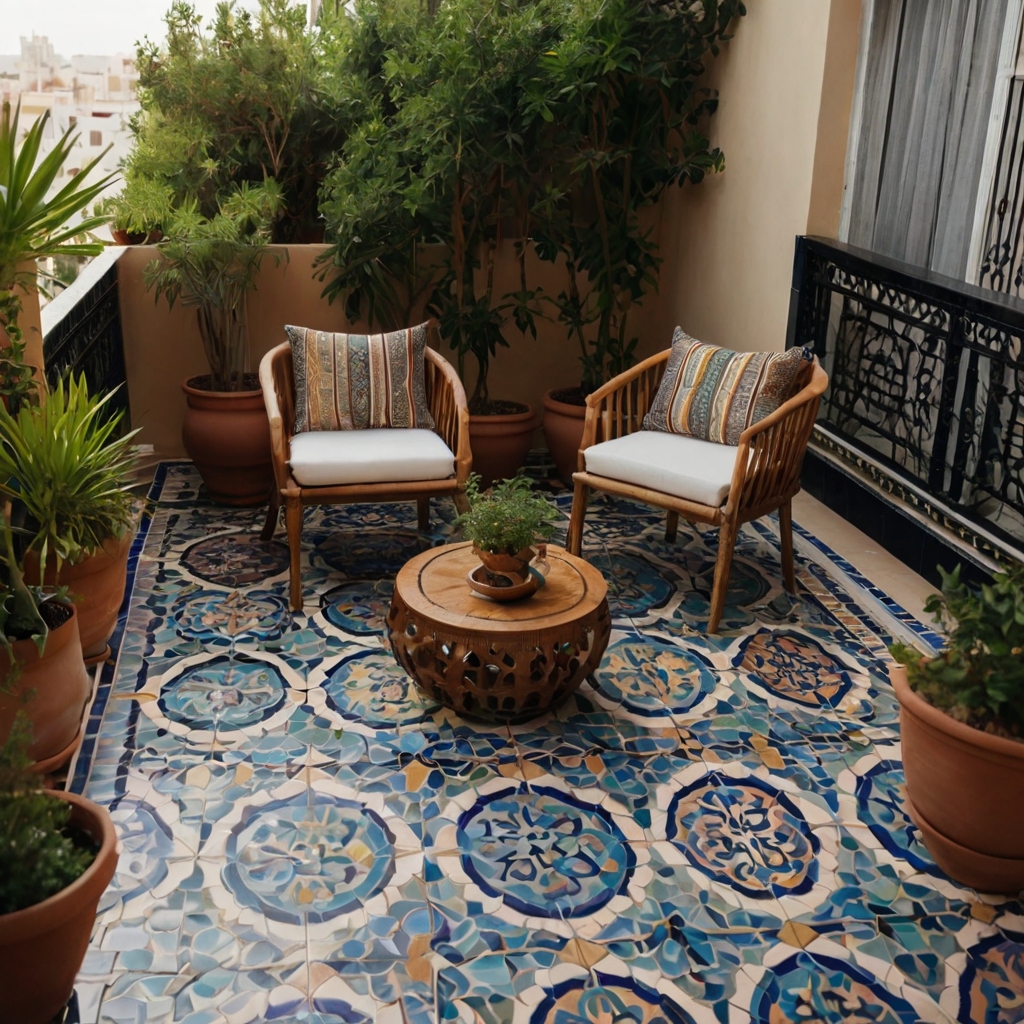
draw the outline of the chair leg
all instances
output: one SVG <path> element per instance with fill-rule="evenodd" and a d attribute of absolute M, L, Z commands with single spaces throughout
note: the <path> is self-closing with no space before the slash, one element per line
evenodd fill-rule
<path fill-rule="evenodd" d="M 417 499 L 418 531 L 425 532 L 429 529 L 430 521 L 430 501 L 429 497 L 421 497 Z"/>
<path fill-rule="evenodd" d="M 575 482 L 573 500 L 567 540 L 567 549 L 569 553 L 576 556 L 580 555 L 582 543 L 582 536 L 589 492 L 589 487 L 581 482 Z"/>
<path fill-rule="evenodd" d="M 727 593 L 737 527 L 734 521 L 727 521 L 720 526 L 718 554 L 716 564 L 707 633 L 712 634 L 717 632 L 725 604 Z"/>
<path fill-rule="evenodd" d="M 797 590 L 795 578 L 792 531 L 792 517 L 791 500 L 787 500 L 779 507 L 779 525 L 782 569 L 786 588 L 791 594 L 796 594 Z"/>
<path fill-rule="evenodd" d="M 290 557 L 290 603 L 292 611 L 301 611 L 303 607 L 303 601 L 301 571 L 301 550 L 302 508 L 301 503 L 297 497 L 293 499 L 288 497 L 285 504 L 286 523 Z"/>
<path fill-rule="evenodd" d="M 461 515 L 467 513 L 470 508 L 469 502 L 463 490 L 459 490 L 453 493 L 453 501 L 457 512 Z"/>
<path fill-rule="evenodd" d="M 261 532 L 261 540 L 266 541 L 270 541 L 273 537 L 278 525 L 281 501 L 280 491 L 275 483 L 272 487 L 269 498 L 267 518 Z"/>
<path fill-rule="evenodd" d="M 668 511 L 666 521 L 665 541 L 670 544 L 676 541 L 679 516 L 678 512 L 674 511 Z"/>

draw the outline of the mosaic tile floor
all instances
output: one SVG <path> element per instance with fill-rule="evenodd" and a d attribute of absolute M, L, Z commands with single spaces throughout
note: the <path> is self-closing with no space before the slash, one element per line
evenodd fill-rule
<path fill-rule="evenodd" d="M 511 729 L 471 724 L 421 701 L 384 647 L 380 631 L 395 571 L 413 553 L 450 536 L 451 507 L 435 503 L 432 535 L 417 535 L 414 506 L 357 506 L 306 515 L 306 614 L 287 613 L 286 547 L 258 541 L 261 513 L 213 507 L 201 500 L 191 466 L 169 463 L 157 474 L 152 514 L 134 552 L 135 583 L 117 665 L 102 677 L 72 786 L 110 807 L 124 847 L 77 989 L 82 1022 L 120 1024 L 245 1024 L 258 1021 L 514 1024 L 610 1024 L 962 1020 L 1007 1024 L 1024 1020 L 1024 905 L 963 890 L 938 873 L 903 810 L 896 704 L 884 672 L 885 645 L 894 633 L 935 639 L 849 573 L 837 583 L 838 556 L 799 562 L 799 599 L 783 592 L 771 522 L 743 528 L 722 635 L 703 636 L 716 539 L 690 528 L 668 547 L 658 515 L 632 503 L 601 499 L 588 518 L 588 554 L 610 581 L 614 631 L 601 671 L 559 712 Z M 569 495 L 555 497 L 567 519 Z"/>

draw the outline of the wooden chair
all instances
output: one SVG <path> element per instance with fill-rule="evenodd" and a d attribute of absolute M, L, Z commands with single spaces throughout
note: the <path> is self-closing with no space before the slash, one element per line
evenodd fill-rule
<path fill-rule="evenodd" d="M 425 381 L 428 405 L 435 423 L 434 431 L 454 454 L 454 474 L 447 478 L 391 482 L 349 483 L 320 486 L 301 485 L 293 478 L 290 463 L 295 411 L 295 387 L 290 344 L 285 342 L 271 350 L 262 358 L 259 371 L 270 427 L 275 483 L 262 536 L 265 541 L 272 538 L 278 524 L 280 507 L 283 501 L 290 554 L 290 601 L 292 610 L 299 611 L 303 606 L 300 562 L 303 507 L 311 505 L 343 504 L 368 501 L 417 501 L 418 525 L 422 531 L 429 526 L 429 499 L 433 496 L 450 496 L 460 512 L 468 510 L 465 487 L 472 465 L 467 401 L 462 384 L 452 366 L 432 347 L 425 350 Z M 355 441 L 363 431 L 350 431 Z M 436 325 L 431 324 L 431 335 L 436 339 Z"/>
<path fill-rule="evenodd" d="M 720 527 L 719 544 L 707 632 L 716 633 L 724 607 L 734 546 L 740 524 L 779 509 L 782 566 L 786 588 L 795 593 L 790 499 L 800 490 L 800 473 L 805 452 L 828 377 L 815 358 L 796 382 L 793 395 L 772 414 L 747 428 L 741 435 L 723 504 L 703 504 L 680 493 L 670 493 L 604 476 L 587 470 L 587 449 L 599 443 L 638 432 L 660 384 L 671 350 L 666 349 L 616 377 L 588 397 L 583 437 L 579 453 L 567 547 L 571 553 L 579 555 L 589 490 L 596 489 L 635 499 L 667 510 L 666 541 L 674 542 L 679 517 Z M 713 443 L 685 440 L 704 446 Z"/>

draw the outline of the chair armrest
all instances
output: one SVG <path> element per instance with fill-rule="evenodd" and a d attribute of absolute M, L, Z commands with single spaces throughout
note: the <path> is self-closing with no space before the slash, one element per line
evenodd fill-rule
<path fill-rule="evenodd" d="M 597 443 L 626 435 L 640 429 L 660 384 L 671 349 L 667 349 L 652 356 L 612 379 L 587 397 L 584 430 L 578 457 L 578 469 L 582 472 L 585 468 L 583 450 Z"/>
<path fill-rule="evenodd" d="M 466 482 L 472 467 L 472 456 L 470 444 L 468 404 L 463 386 L 455 370 L 435 349 L 428 346 L 425 351 L 425 373 L 427 380 L 430 410 L 435 423 L 434 429 L 455 455 L 456 479 L 460 485 Z"/>
<path fill-rule="evenodd" d="M 271 454 L 276 484 L 281 491 L 287 487 L 289 479 L 288 461 L 290 457 L 290 439 L 294 426 L 293 402 L 291 396 L 291 389 L 294 385 L 291 379 L 291 352 L 289 343 L 285 342 L 268 351 L 260 362 L 259 375 L 270 428 Z"/>
<path fill-rule="evenodd" d="M 745 510 L 770 509 L 799 491 L 802 463 L 818 411 L 821 396 L 828 386 L 828 376 L 815 359 L 811 378 L 808 384 L 771 414 L 744 430 L 740 438 L 728 505 Z"/>

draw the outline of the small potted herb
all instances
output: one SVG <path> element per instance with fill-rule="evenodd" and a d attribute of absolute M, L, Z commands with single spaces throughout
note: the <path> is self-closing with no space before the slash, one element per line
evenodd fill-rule
<path fill-rule="evenodd" d="M 487 587 L 506 588 L 522 585 L 530 576 L 530 561 L 540 553 L 532 546 L 551 537 L 558 512 L 549 501 L 533 492 L 531 479 L 523 475 L 501 481 L 485 492 L 480 491 L 480 476 L 473 473 L 467 483 L 466 496 L 471 508 L 457 519 L 457 523 L 466 538 L 474 544 L 474 552 L 484 565 Z"/>
<path fill-rule="evenodd" d="M 992 583 L 975 592 L 961 581 L 959 567 L 951 573 L 942 573 L 942 595 L 933 595 L 925 607 L 948 634 L 947 645 L 931 659 L 901 644 L 893 645 L 892 678 L 901 707 L 901 735 L 909 811 L 936 863 L 953 878 L 981 891 L 1015 893 L 1024 889 L 1024 741 L 1024 565 L 995 574 Z"/>
<path fill-rule="evenodd" d="M 0 990 L 3 994 L 3 1019 L 26 1024 L 49 1024 L 70 999 L 76 975 L 86 954 L 99 900 L 113 876 L 117 861 L 116 834 L 106 809 L 75 794 L 42 789 L 41 777 L 33 772 L 28 752 L 30 729 L 26 716 L 19 716 L 0 750 L 0 924 Z"/>

